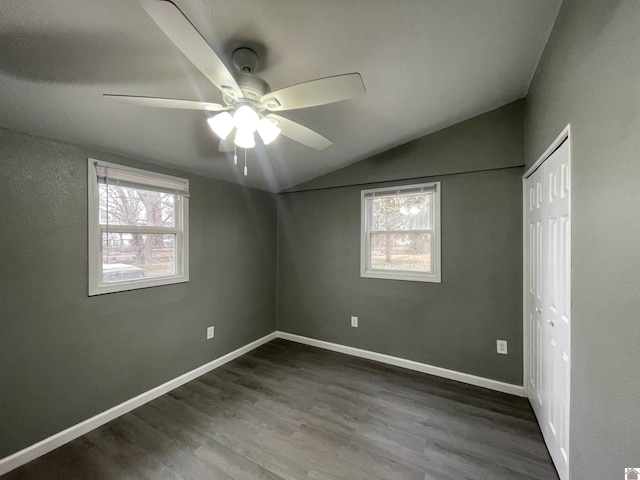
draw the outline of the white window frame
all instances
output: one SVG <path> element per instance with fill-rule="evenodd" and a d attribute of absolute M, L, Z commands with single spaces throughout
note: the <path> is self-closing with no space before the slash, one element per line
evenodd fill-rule
<path fill-rule="evenodd" d="M 189 278 L 189 216 L 188 212 L 189 200 L 189 180 L 102 161 L 88 158 L 88 244 L 89 296 L 188 282 Z M 174 227 L 132 226 L 109 225 L 108 232 L 139 233 L 170 233 L 176 235 L 175 249 L 176 257 L 175 262 L 176 274 L 172 275 L 132 280 L 114 283 L 103 283 L 102 279 L 103 273 L 103 246 L 102 237 L 105 227 L 100 225 L 99 212 L 99 183 L 97 169 L 106 167 L 127 174 L 136 180 L 136 185 L 143 189 L 147 187 L 169 191 L 176 187 L 174 210 Z"/>
<path fill-rule="evenodd" d="M 428 183 L 397 186 L 363 190 L 361 192 L 361 277 L 369 278 L 441 283 L 441 246 L 440 207 L 441 185 L 439 181 Z M 411 271 L 372 269 L 370 266 L 372 203 L 369 199 L 395 196 L 419 192 L 433 192 L 432 215 L 432 244 L 433 248 L 431 261 L 434 270 L 428 273 Z"/>

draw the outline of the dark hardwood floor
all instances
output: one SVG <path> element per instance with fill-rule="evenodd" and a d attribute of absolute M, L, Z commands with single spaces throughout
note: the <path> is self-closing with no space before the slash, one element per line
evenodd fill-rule
<path fill-rule="evenodd" d="M 439 480 L 558 479 L 529 405 L 525 399 L 277 339 L 232 362 L 197 379 L 2 477 L 3 480 L 50 479 L 81 480 L 162 479 L 347 479 L 351 480 L 402 479 Z"/>

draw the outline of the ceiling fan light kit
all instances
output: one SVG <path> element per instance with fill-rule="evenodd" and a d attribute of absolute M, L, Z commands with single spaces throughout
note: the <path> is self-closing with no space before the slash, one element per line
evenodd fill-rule
<path fill-rule="evenodd" d="M 247 130 L 237 129 L 234 142 L 238 147 L 245 149 L 250 149 L 255 147 L 255 143 L 254 132 Z"/>
<path fill-rule="evenodd" d="M 180 10 L 169 0 L 140 0 L 141 5 L 162 31 L 189 60 L 220 90 L 224 104 L 177 99 L 106 94 L 103 96 L 129 104 L 165 108 L 190 109 L 219 112 L 207 120 L 210 127 L 221 140 L 219 151 L 227 151 L 228 145 L 225 141 L 235 128 L 234 146 L 245 149 L 244 175 L 247 175 L 246 149 L 254 148 L 256 130 L 265 145 L 270 144 L 281 134 L 299 143 L 317 150 L 323 150 L 332 144 L 326 137 L 300 124 L 271 112 L 299 109 L 333 103 L 364 94 L 366 90 L 359 72 L 322 78 L 272 91 L 266 81 L 254 73 L 258 65 L 258 55 L 250 48 L 239 48 L 233 52 L 232 59 L 237 72 L 231 73 L 224 63 Z M 237 155 L 234 150 L 234 163 L 237 163 Z"/>
<path fill-rule="evenodd" d="M 281 129 L 271 120 L 266 118 L 262 118 L 259 123 L 258 128 L 258 132 L 264 144 L 267 145 L 276 139 L 281 133 Z"/>
<path fill-rule="evenodd" d="M 227 112 L 223 112 L 211 117 L 207 120 L 208 124 L 215 134 L 224 141 L 234 128 L 234 121 L 232 116 Z"/>
<path fill-rule="evenodd" d="M 257 130 L 259 119 L 258 115 L 249 105 L 245 104 L 241 104 L 236 110 L 233 116 L 234 125 L 238 130 L 242 130 L 253 133 Z"/>
<path fill-rule="evenodd" d="M 244 105 L 237 109 L 233 116 L 227 112 L 222 112 L 207 120 L 210 127 L 217 136 L 222 140 L 226 140 L 235 127 L 236 133 L 234 141 L 235 145 L 242 148 L 253 148 L 255 145 L 254 132 L 257 131 L 265 145 L 269 144 L 277 138 L 282 130 L 271 120 L 264 117 L 260 118 L 256 112 L 248 105 Z"/>

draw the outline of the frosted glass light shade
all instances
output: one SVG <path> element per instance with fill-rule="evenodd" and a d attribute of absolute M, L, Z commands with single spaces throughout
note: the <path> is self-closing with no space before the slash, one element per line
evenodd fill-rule
<path fill-rule="evenodd" d="M 267 118 L 263 118 L 259 121 L 258 128 L 258 132 L 263 141 L 265 145 L 267 145 L 277 138 L 281 132 L 280 128 L 274 124 L 274 122 Z"/>
<path fill-rule="evenodd" d="M 233 120 L 236 128 L 239 130 L 247 131 L 252 133 L 255 132 L 258 127 L 259 119 L 258 115 L 254 109 L 247 105 L 243 105 L 238 108 L 233 117 Z"/>
<path fill-rule="evenodd" d="M 237 129 L 234 142 L 238 147 L 242 148 L 247 149 L 255 147 L 255 142 L 254 135 L 253 131 L 250 131 L 242 129 Z"/>
<path fill-rule="evenodd" d="M 207 121 L 210 127 L 217 136 L 224 140 L 234 128 L 234 121 L 232 116 L 227 112 L 222 112 L 208 119 Z"/>

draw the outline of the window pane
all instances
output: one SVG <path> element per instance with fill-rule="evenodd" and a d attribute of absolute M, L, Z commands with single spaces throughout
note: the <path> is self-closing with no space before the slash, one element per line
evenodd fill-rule
<path fill-rule="evenodd" d="M 431 223 L 431 205 L 432 193 L 425 194 L 399 195 L 391 197 L 377 198 L 374 197 L 372 201 L 372 226 L 371 230 L 375 231 L 412 230 L 429 230 L 432 228 Z"/>
<path fill-rule="evenodd" d="M 409 233 L 371 233 L 371 269 L 394 270 L 428 272 L 432 272 L 431 251 L 431 232 L 413 232 Z"/>
<path fill-rule="evenodd" d="M 103 233 L 102 237 L 103 245 L 103 270 L 102 283 L 109 283 L 119 282 L 170 275 L 174 275 L 176 271 L 175 258 L 176 234 Z"/>
<path fill-rule="evenodd" d="M 111 185 L 99 184 L 99 192 L 100 224 L 106 225 L 107 221 L 111 225 L 155 226 L 174 227 L 174 207 L 175 195 L 141 189 Z"/>

